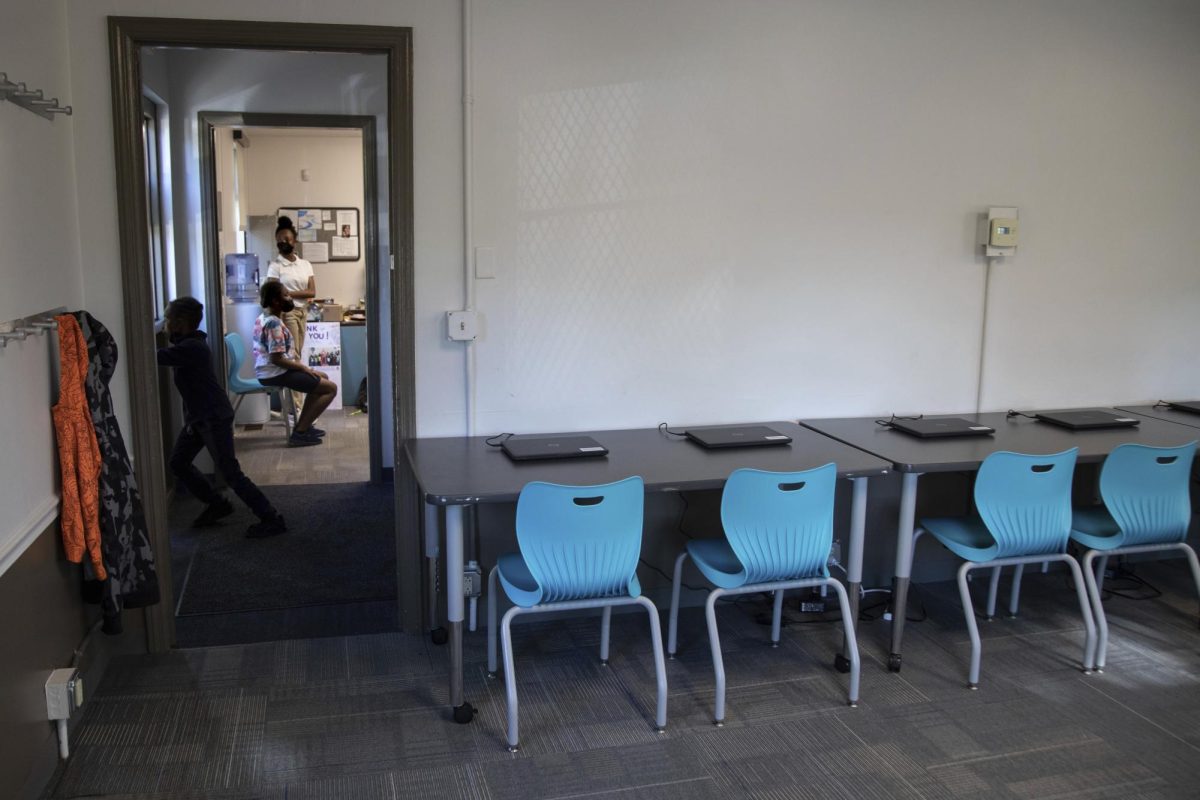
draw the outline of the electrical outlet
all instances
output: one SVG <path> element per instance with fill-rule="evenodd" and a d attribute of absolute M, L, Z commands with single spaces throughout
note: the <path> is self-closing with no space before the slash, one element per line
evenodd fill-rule
<path fill-rule="evenodd" d="M 463 591 L 464 597 L 477 597 L 481 595 L 482 591 L 482 573 L 481 568 L 477 562 L 471 561 L 466 566 L 463 573 Z"/>
<path fill-rule="evenodd" d="M 478 334 L 478 316 L 476 311 L 448 311 L 447 316 L 447 334 L 449 339 L 453 341 L 472 341 L 476 339 Z"/>
<path fill-rule="evenodd" d="M 45 685 L 48 720 L 62 720 L 69 719 L 72 713 L 83 704 L 83 686 L 82 679 L 77 670 L 72 668 L 55 669 L 50 675 Z"/>

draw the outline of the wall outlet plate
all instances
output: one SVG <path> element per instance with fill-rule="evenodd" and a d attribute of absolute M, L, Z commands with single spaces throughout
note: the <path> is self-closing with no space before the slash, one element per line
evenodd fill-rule
<path fill-rule="evenodd" d="M 984 231 L 984 239 L 983 244 L 985 256 L 990 258 L 1010 256 L 1015 254 L 1016 248 L 1015 244 L 1010 246 L 997 246 L 992 243 L 993 220 L 1011 220 L 1011 229 L 1009 241 L 1015 241 L 1018 222 L 1018 209 L 1014 207 L 989 207 L 987 214 L 987 224 Z M 1000 241 L 1004 240 L 1003 236 Z"/>
<path fill-rule="evenodd" d="M 48 719 L 53 720 L 69 719 L 72 713 L 82 704 L 83 698 L 82 680 L 77 669 L 71 668 L 55 669 L 50 675 L 45 685 L 45 691 Z"/>
<path fill-rule="evenodd" d="M 474 311 L 448 311 L 447 316 L 447 334 L 449 339 L 453 341 L 474 341 L 478 334 L 478 314 Z"/>

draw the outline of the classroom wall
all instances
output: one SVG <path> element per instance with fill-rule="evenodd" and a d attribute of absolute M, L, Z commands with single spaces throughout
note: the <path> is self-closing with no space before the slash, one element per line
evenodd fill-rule
<path fill-rule="evenodd" d="M 361 133 L 350 135 L 272 135 L 258 128 L 250 134 L 251 147 L 243 151 L 246 170 L 246 188 L 249 213 L 253 215 L 273 215 L 281 208 L 343 206 L 359 208 L 360 220 L 365 219 L 365 202 L 363 184 L 363 143 Z M 365 247 L 359 246 L 363 257 L 355 261 L 334 261 L 313 264 L 319 298 L 331 297 L 347 308 L 366 296 L 366 272 Z M 301 180 L 300 169 L 309 170 L 309 181 Z"/>

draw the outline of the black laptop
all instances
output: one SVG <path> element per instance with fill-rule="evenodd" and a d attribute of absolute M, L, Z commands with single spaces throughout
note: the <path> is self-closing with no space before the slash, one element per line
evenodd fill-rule
<path fill-rule="evenodd" d="M 1200 414 L 1200 401 L 1181 401 L 1177 402 L 1167 401 L 1166 405 L 1172 409 L 1195 414 Z"/>
<path fill-rule="evenodd" d="M 760 426 L 713 426 L 689 428 L 684 431 L 687 438 L 705 448 L 712 449 L 753 446 L 782 445 L 791 444 L 792 438 L 769 427 Z"/>
<path fill-rule="evenodd" d="M 562 435 L 564 436 L 532 436 L 524 437 L 518 436 L 510 437 L 502 443 L 501 448 L 510 459 L 518 461 L 606 456 L 609 451 L 595 440 L 587 436 Z"/>
<path fill-rule="evenodd" d="M 1095 409 L 1074 411 L 1053 411 L 1036 413 L 1035 417 L 1040 421 L 1074 430 L 1086 430 L 1112 428 L 1124 428 L 1137 426 L 1140 421 L 1136 417 Z"/>
<path fill-rule="evenodd" d="M 923 417 L 916 419 L 894 418 L 888 421 L 891 428 L 919 438 L 937 438 L 992 435 L 996 432 L 993 428 L 968 419 L 949 417 L 941 417 L 927 418 Z"/>

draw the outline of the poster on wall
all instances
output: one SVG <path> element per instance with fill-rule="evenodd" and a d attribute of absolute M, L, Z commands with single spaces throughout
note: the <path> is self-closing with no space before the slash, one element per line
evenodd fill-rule
<path fill-rule="evenodd" d="M 333 409 L 342 409 L 341 356 L 341 323 L 319 322 L 307 322 L 302 362 L 313 369 L 326 374 L 331 381 L 338 387 L 338 393 L 328 408 Z"/>

